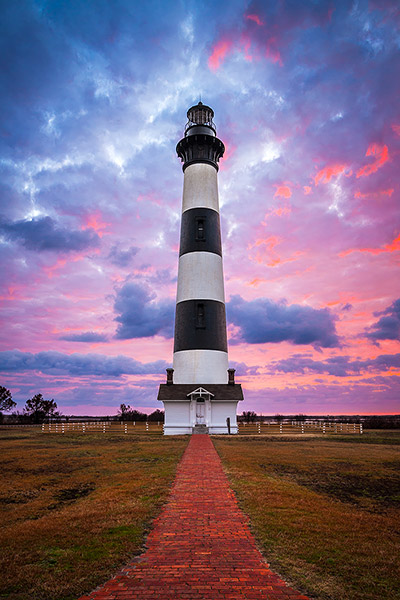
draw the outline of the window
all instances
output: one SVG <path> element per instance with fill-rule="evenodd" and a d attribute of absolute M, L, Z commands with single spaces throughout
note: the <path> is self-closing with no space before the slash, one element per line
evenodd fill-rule
<path fill-rule="evenodd" d="M 204 303 L 197 303 L 196 308 L 196 328 L 200 329 L 204 329 L 205 327 L 205 308 Z"/>
<path fill-rule="evenodd" d="M 205 217 L 197 217 L 196 220 L 196 241 L 205 241 Z"/>

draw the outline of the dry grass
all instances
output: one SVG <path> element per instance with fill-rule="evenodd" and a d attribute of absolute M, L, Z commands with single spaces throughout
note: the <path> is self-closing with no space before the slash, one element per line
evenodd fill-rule
<path fill-rule="evenodd" d="M 364 436 L 350 437 L 234 438 L 217 438 L 215 444 L 241 505 L 250 518 L 253 529 L 262 550 L 274 569 L 290 582 L 314 598 L 328 600 L 394 600 L 400 598 L 399 552 L 400 548 L 399 522 L 400 510 L 400 432 L 366 432 Z"/>
<path fill-rule="evenodd" d="M 109 435 L 101 433 L 50 435 L 33 428 L 15 431 L 11 430 L 0 431 L 0 455 L 1 459 L 0 494 L 1 523 L 0 528 L 1 564 L 0 598 L 12 600 L 38 599 L 43 600 L 71 600 L 92 589 L 107 579 L 125 562 L 142 551 L 144 538 L 152 518 L 159 512 L 161 504 L 165 501 L 179 460 L 188 442 L 188 437 L 139 436 Z"/>

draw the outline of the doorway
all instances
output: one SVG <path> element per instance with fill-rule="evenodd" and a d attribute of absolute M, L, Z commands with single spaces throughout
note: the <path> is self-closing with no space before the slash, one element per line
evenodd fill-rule
<path fill-rule="evenodd" d="M 204 399 L 198 399 L 196 403 L 196 424 L 205 424 L 205 403 Z"/>

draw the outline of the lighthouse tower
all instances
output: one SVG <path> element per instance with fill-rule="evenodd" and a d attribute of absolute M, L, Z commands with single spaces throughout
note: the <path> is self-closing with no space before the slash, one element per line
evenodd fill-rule
<path fill-rule="evenodd" d="M 183 163 L 184 178 L 174 342 L 173 369 L 167 369 L 167 382 L 160 385 L 158 399 L 163 401 L 165 410 L 165 425 L 164 430 L 166 434 L 211 433 L 237 433 L 236 410 L 238 401 L 243 399 L 241 386 L 234 381 L 234 369 L 228 369 L 227 339 L 222 254 L 217 176 L 219 159 L 223 156 L 225 148 L 221 140 L 217 138 L 213 119 L 214 111 L 200 102 L 188 110 L 184 137 L 179 141 L 176 150 Z"/>

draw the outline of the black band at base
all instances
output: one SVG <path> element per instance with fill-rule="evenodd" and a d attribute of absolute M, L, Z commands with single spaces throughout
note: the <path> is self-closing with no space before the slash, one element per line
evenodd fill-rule
<path fill-rule="evenodd" d="M 177 303 L 176 308 L 174 346 L 174 352 L 186 350 L 207 349 L 227 352 L 227 340 L 226 323 L 225 304 L 221 302 L 213 300 L 188 300 Z"/>

